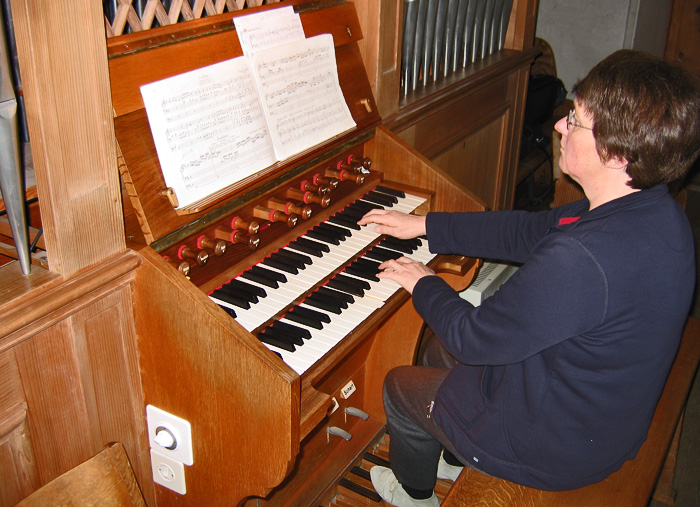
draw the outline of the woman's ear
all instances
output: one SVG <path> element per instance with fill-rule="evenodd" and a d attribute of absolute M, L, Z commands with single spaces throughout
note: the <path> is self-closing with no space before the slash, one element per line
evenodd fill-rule
<path fill-rule="evenodd" d="M 628 162 L 626 158 L 622 157 L 618 157 L 614 156 L 605 163 L 605 167 L 606 166 L 612 169 L 624 169 L 628 166 Z"/>

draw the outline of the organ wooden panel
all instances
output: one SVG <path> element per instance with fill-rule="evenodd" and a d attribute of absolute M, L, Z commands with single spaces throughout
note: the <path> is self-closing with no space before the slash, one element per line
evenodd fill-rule
<path fill-rule="evenodd" d="M 308 232 L 380 184 L 426 199 L 416 212 L 435 210 L 483 211 L 484 204 L 455 179 L 381 125 L 357 44 L 362 35 L 352 2 L 334 0 L 322 2 L 290 1 L 301 17 L 307 37 L 320 33 L 333 33 L 340 86 L 357 127 L 256 174 L 252 179 L 228 188 L 219 200 L 187 214 L 177 213 L 163 193 L 165 186 L 138 87 L 146 83 L 242 54 L 228 14 L 197 23 L 196 30 L 185 26 L 156 28 L 148 37 L 133 34 L 109 40 L 109 49 L 116 128 L 127 211 L 127 234 L 144 262 L 137 270 L 134 288 L 139 355 L 144 401 L 191 422 L 195 462 L 185 468 L 187 491 L 184 496 L 156 485 L 157 505 L 228 505 L 240 502 L 250 505 L 326 505 L 343 473 L 384 430 L 385 420 L 381 399 L 383 378 L 391 367 L 414 362 L 423 323 L 403 289 L 390 296 L 380 308 L 357 322 L 347 335 L 301 374 L 257 339 L 261 327 L 247 327 L 239 314 L 234 320 L 206 295 Z M 311 218 L 289 226 L 256 216 L 253 210 L 317 175 L 330 175 L 334 167 L 350 158 L 371 161 L 371 168 L 349 172 L 353 178 L 340 181 L 328 194 L 330 206 L 310 202 Z M 259 246 L 252 251 L 246 244 L 229 244 L 221 256 L 210 250 L 207 262 L 189 261 L 187 278 L 164 258 L 176 259 L 183 245 L 196 252 L 198 236 L 217 237 L 217 231 L 227 230 L 234 215 L 246 221 L 255 216 L 259 222 Z M 439 257 L 430 264 L 457 288 L 464 288 L 473 277 L 479 262 L 473 259 Z M 348 441 L 327 431 L 335 426 L 353 435 Z M 367 412 L 368 420 L 344 413 L 350 407 Z M 359 249 L 353 258 L 363 255 L 367 247 Z M 327 283 L 328 277 L 318 279 L 318 286 Z M 270 314 L 273 321 L 285 312 Z M 340 265 L 329 277 L 345 269 Z"/>
<path fill-rule="evenodd" d="M 124 443 L 148 503 L 155 504 L 148 456 L 136 348 L 131 285 L 139 257 L 126 250 L 108 74 L 102 3 L 81 0 L 66 8 L 65 4 L 12 0 L 11 4 L 36 182 L 47 263 L 33 266 L 31 274 L 24 277 L 15 261 L 0 266 L 0 437 L 0 504 L 12 505 L 32 491 L 101 451 L 110 440 Z"/>

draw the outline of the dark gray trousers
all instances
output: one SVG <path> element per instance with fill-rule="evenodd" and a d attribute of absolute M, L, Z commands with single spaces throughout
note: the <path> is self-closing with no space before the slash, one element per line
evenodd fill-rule
<path fill-rule="evenodd" d="M 420 490 L 429 490 L 434 488 L 436 480 L 438 463 L 443 446 L 462 462 L 467 462 L 454 449 L 444 433 L 431 416 L 432 406 L 438 389 L 456 361 L 439 343 L 434 336 L 426 347 L 423 362 L 424 366 L 403 366 L 392 369 L 384 381 L 383 400 L 389 428 L 390 442 L 390 461 L 392 470 L 401 484 Z"/>

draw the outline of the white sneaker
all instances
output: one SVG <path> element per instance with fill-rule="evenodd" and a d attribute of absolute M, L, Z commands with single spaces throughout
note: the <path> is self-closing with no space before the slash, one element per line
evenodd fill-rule
<path fill-rule="evenodd" d="M 379 466 L 375 466 L 370 469 L 371 480 L 375 489 L 385 501 L 397 507 L 438 507 L 440 503 L 434 492 L 429 499 L 414 499 L 408 495 L 396 478 L 392 470 L 388 468 Z"/>
<path fill-rule="evenodd" d="M 446 462 L 443 456 L 443 453 L 441 453 L 437 473 L 437 478 L 454 482 L 462 471 L 464 467 L 457 466 L 449 464 Z"/>

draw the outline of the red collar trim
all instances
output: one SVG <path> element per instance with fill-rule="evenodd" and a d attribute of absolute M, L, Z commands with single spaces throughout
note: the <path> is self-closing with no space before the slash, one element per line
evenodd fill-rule
<path fill-rule="evenodd" d="M 581 217 L 563 217 L 565 218 L 561 218 L 558 224 L 559 225 L 567 225 L 576 222 Z"/>

